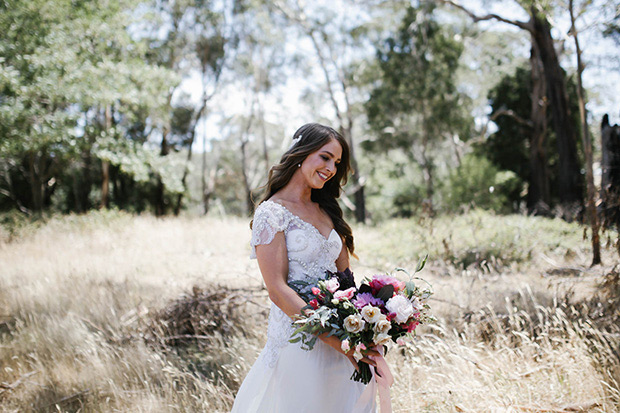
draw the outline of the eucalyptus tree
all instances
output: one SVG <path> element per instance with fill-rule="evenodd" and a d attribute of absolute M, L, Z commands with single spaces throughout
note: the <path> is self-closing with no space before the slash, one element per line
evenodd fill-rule
<path fill-rule="evenodd" d="M 562 68 L 551 32 L 551 25 L 549 21 L 552 6 L 548 0 L 515 0 L 515 3 L 522 7 L 529 17 L 529 21 L 522 21 L 491 13 L 484 15 L 478 15 L 454 0 L 440 0 L 444 3 L 448 4 L 461 10 L 471 17 L 475 22 L 493 20 L 514 26 L 529 33 L 532 47 L 532 74 L 541 74 L 531 79 L 545 79 L 545 96 L 549 103 L 549 108 L 552 114 L 553 126 L 557 139 L 557 150 L 559 154 L 559 186 L 560 202 L 564 210 L 564 214 L 568 219 L 573 217 L 582 204 L 583 180 L 580 172 L 581 168 L 577 150 L 576 131 L 571 126 L 569 104 L 567 94 L 565 73 Z M 544 147 L 538 138 L 545 135 L 540 133 L 532 137 L 531 146 L 534 150 L 532 154 L 533 159 L 539 155 L 534 149 Z M 535 103 L 533 107 L 532 119 L 540 119 L 545 118 L 536 111 L 542 111 L 547 109 Z M 539 188 L 535 191 L 543 197 L 545 192 L 543 188 Z M 537 83 L 532 90 L 541 90 Z M 536 167 L 535 171 L 544 171 L 544 168 Z M 537 183 L 542 180 L 532 180 Z M 534 131 L 540 130 L 535 127 Z"/>
<path fill-rule="evenodd" d="M 149 7 L 152 12 L 149 19 L 144 20 L 139 30 L 139 36 L 150 43 L 149 62 L 176 73 L 181 79 L 186 80 L 196 73 L 200 73 L 202 86 L 200 101 L 197 105 L 182 93 L 182 82 L 170 84 L 166 93 L 166 105 L 165 112 L 159 123 L 155 125 L 160 156 L 165 157 L 184 148 L 188 151 L 188 161 L 181 168 L 182 172 L 180 185 L 173 188 L 166 186 L 163 173 L 157 173 L 157 187 L 155 195 L 155 211 L 158 216 L 168 212 L 171 206 L 177 214 L 182 206 L 183 194 L 186 190 L 187 169 L 191 158 L 191 149 L 195 139 L 197 125 L 206 112 L 207 104 L 217 89 L 216 85 L 223 68 L 226 45 L 229 39 L 226 29 L 225 8 L 228 3 L 206 0 L 152 0 Z M 175 200 L 171 199 L 170 195 L 176 195 Z"/>
<path fill-rule="evenodd" d="M 377 136 L 376 140 L 365 143 L 369 150 L 387 150 L 393 148 L 401 148 L 420 165 L 423 171 L 428 207 L 432 213 L 435 187 L 433 148 L 458 131 L 464 137 L 471 125 L 471 118 L 467 112 L 468 98 L 457 90 L 456 75 L 463 46 L 447 28 L 439 24 L 433 15 L 434 7 L 431 2 L 422 2 L 419 7 L 409 6 L 398 29 L 377 51 L 379 75 L 375 86 L 366 105 L 369 125 Z"/>
<path fill-rule="evenodd" d="M 239 150 L 239 164 L 242 181 L 246 213 L 253 214 L 255 193 L 262 182 L 265 182 L 271 166 L 272 152 L 280 152 L 283 139 L 283 131 L 277 120 L 278 114 L 286 112 L 286 108 L 278 108 L 274 104 L 281 95 L 290 74 L 290 57 L 283 45 L 286 41 L 285 27 L 281 18 L 264 1 L 247 1 L 233 14 L 232 22 L 238 41 L 232 61 L 235 76 L 233 85 L 239 100 L 244 102 L 239 108 L 241 112 L 233 116 L 227 123 L 231 128 L 231 134 L 235 136 Z"/>
<path fill-rule="evenodd" d="M 585 13 L 587 8 L 592 5 L 592 0 L 582 1 L 576 10 L 574 0 L 569 0 L 567 6 L 570 17 L 570 34 L 574 41 L 577 66 L 577 90 L 583 143 L 586 165 L 586 181 L 587 187 L 586 208 L 587 218 L 591 227 L 592 233 L 591 238 L 592 242 L 593 256 L 592 265 L 601 264 L 599 229 L 599 221 L 595 204 L 596 189 L 595 189 L 593 173 L 593 164 L 592 143 L 588 126 L 585 92 L 582 81 L 583 73 L 585 66 L 582 56 L 582 47 L 579 40 L 579 31 L 577 27 L 577 20 Z"/>
<path fill-rule="evenodd" d="M 301 36 L 298 43 L 309 42 L 311 50 L 299 57 L 300 66 L 308 72 L 313 73 L 314 66 L 319 70 L 322 83 L 312 86 L 328 104 L 336 119 L 337 128 L 349 144 L 351 152 L 351 163 L 354 171 L 351 178 L 352 186 L 347 192 L 353 192 L 354 204 L 347 202 L 348 198 L 345 193 L 345 203 L 354 210 L 357 222 L 364 222 L 366 218 L 366 206 L 364 191 L 365 178 L 358 167 L 357 155 L 358 145 L 354 134 L 364 112 L 362 106 L 365 99 L 364 85 L 359 84 L 367 63 L 369 46 L 366 34 L 375 22 L 367 16 L 370 6 L 351 2 L 342 2 L 340 10 L 308 4 L 300 0 L 276 0 L 273 4 Z"/>
<path fill-rule="evenodd" d="M 193 149 L 200 120 L 206 125 L 207 105 L 218 91 L 221 75 L 227 63 L 226 57 L 230 52 L 230 48 L 236 44 L 231 26 L 227 21 L 223 10 L 217 11 L 207 8 L 204 4 L 194 16 L 194 23 L 192 27 L 193 35 L 194 60 L 200 74 L 201 90 L 200 102 L 198 108 L 191 105 L 179 106 L 173 110 L 172 131 L 181 136 L 188 153 L 181 180 L 183 191 L 178 193 L 174 210 L 175 215 L 178 215 L 181 209 L 184 195 L 187 191 L 187 178 L 192 159 Z M 205 188 L 202 189 L 203 197 L 205 196 Z M 203 152 L 205 145 L 203 141 Z"/>
<path fill-rule="evenodd" d="M 162 86 L 177 81 L 171 73 L 145 62 L 145 48 L 128 34 L 128 26 L 137 2 L 129 0 L 107 3 L 60 0 L 48 1 L 35 0 L 0 4 L 0 123 L 0 154 L 4 164 L 1 175 L 6 186 L 2 188 L 23 210 L 39 213 L 51 202 L 51 194 L 61 186 L 65 192 L 73 192 L 71 209 L 83 210 L 89 207 L 91 183 L 98 180 L 94 174 L 96 159 L 102 159 L 101 182 L 106 182 L 105 166 L 111 155 L 122 157 L 118 152 L 119 147 L 131 150 L 132 146 L 118 141 L 121 134 L 132 127 L 127 121 L 133 119 L 139 105 L 145 114 L 154 115 L 161 103 L 160 94 Z M 22 181 L 29 189 L 29 195 L 15 185 Z M 105 196 L 105 186 L 100 193 Z M 74 184 L 66 187 L 72 179 Z"/>

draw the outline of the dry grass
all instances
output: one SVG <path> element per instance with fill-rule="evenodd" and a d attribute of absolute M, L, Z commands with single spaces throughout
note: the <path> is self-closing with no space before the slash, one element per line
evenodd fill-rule
<path fill-rule="evenodd" d="M 228 411 L 239 385 L 264 344 L 266 298 L 256 264 L 249 257 L 247 220 L 202 218 L 159 219 L 110 212 L 58 218 L 36 226 L 24 226 L 15 231 L 0 230 L 0 411 L 143 412 Z M 352 264 L 358 276 L 402 266 L 411 268 L 419 255 L 428 252 L 432 259 L 423 275 L 437 291 L 432 303 L 439 324 L 420 330 L 418 338 L 406 348 L 392 350 L 387 357 L 398 380 L 391 390 L 395 412 L 522 412 L 617 411 L 620 400 L 620 338 L 617 293 L 605 297 L 597 291 L 605 273 L 612 286 L 615 275 L 611 267 L 585 268 L 590 255 L 580 227 L 565 222 L 515 216 L 499 217 L 476 211 L 463 216 L 424 220 L 391 221 L 377 227 L 354 227 L 360 261 Z M 608 264 L 618 259 L 609 248 L 602 257 Z M 237 288 L 252 286 L 251 301 L 244 294 Z M 226 323 L 220 314 L 235 313 Z M 252 326 L 257 334 L 242 334 Z"/>

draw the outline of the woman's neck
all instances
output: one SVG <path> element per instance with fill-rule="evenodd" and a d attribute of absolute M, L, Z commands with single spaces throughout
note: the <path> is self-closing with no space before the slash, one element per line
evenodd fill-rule
<path fill-rule="evenodd" d="M 311 203 L 312 188 L 305 183 L 301 174 L 295 173 L 291 179 L 278 193 L 279 197 L 292 202 L 299 202 L 305 204 Z"/>

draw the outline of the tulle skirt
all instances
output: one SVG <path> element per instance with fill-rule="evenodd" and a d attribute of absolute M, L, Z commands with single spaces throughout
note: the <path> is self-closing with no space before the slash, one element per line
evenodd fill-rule
<path fill-rule="evenodd" d="M 376 413 L 375 398 L 360 397 L 366 388 L 364 384 L 350 380 L 354 367 L 347 358 L 318 339 L 313 349 L 309 351 L 301 349 L 299 344 L 289 344 L 280 350 L 275 366 L 271 367 L 263 360 L 264 354 L 260 356 L 246 377 L 236 397 L 232 412 L 239 413 Z M 375 386 L 374 379 L 368 386 Z"/>

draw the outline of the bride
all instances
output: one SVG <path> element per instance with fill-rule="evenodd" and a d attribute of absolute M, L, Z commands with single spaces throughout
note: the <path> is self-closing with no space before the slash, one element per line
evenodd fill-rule
<path fill-rule="evenodd" d="M 292 145 L 270 172 L 265 197 L 256 209 L 252 225 L 252 258 L 256 258 L 272 303 L 269 318 L 266 344 L 244 381 L 236 397 L 232 412 L 247 413 L 285 413 L 320 412 L 324 413 L 375 412 L 375 399 L 364 392 L 366 385 L 349 379 L 357 365 L 353 357 L 353 350 L 343 352 L 339 338 L 322 336 L 311 351 L 303 350 L 298 343 L 288 343 L 292 330 L 292 318 L 299 314 L 306 303 L 287 283 L 296 280 L 315 281 L 327 271 L 344 271 L 349 265 L 349 254 L 353 254 L 354 244 L 351 228 L 345 221 L 337 200 L 350 170 L 348 145 L 342 136 L 332 128 L 314 123 L 302 126 L 295 132 Z M 374 366 L 378 352 L 369 349 L 362 361 Z M 368 386 L 376 385 L 372 380 Z"/>

